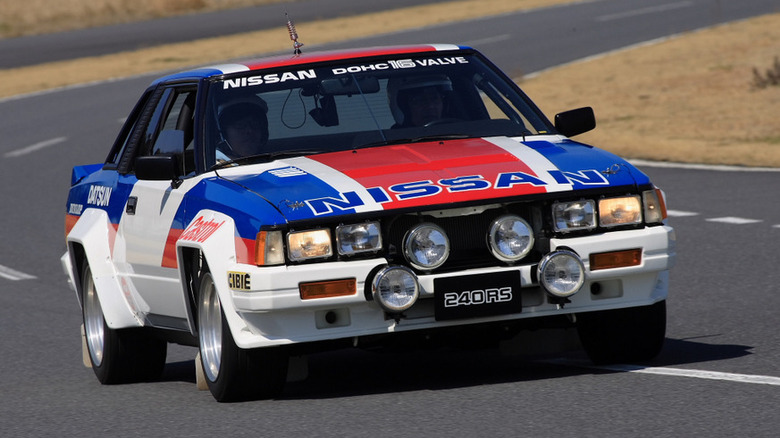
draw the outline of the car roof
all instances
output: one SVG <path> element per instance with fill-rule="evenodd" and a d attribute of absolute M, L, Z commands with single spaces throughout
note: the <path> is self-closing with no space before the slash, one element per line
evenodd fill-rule
<path fill-rule="evenodd" d="M 280 55 L 241 62 L 214 65 L 190 70 L 164 76 L 152 82 L 151 87 L 163 82 L 168 82 L 188 80 L 198 80 L 220 75 L 273 68 L 339 60 L 364 58 L 376 56 L 443 51 L 450 51 L 466 49 L 470 49 L 469 47 L 450 44 L 423 44 L 419 45 L 386 46 L 304 53 L 296 56 Z"/>

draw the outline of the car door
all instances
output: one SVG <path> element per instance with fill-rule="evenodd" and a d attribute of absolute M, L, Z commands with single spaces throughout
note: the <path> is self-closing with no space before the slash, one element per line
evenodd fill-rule
<path fill-rule="evenodd" d="M 127 286 L 140 302 L 139 309 L 145 316 L 148 323 L 160 327 L 188 330 L 186 310 L 175 257 L 175 242 L 182 228 L 184 195 L 196 182 L 192 157 L 194 125 L 194 111 L 197 89 L 193 84 L 162 87 L 156 91 L 141 114 L 131 140 L 122 157 L 124 168 L 120 173 L 119 184 L 131 186 L 126 206 L 118 227 L 114 255 L 116 265 Z M 152 155 L 172 155 L 177 157 L 179 174 L 176 180 L 139 180 L 134 173 L 134 163 L 137 158 Z"/>

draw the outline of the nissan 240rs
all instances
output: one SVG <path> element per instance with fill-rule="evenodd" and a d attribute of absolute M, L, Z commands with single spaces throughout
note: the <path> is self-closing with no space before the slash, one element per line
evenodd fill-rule
<path fill-rule="evenodd" d="M 401 342 L 417 337 L 436 340 L 466 333 L 483 340 L 497 341 L 554 320 L 577 329 L 586 353 L 596 362 L 647 360 L 657 355 L 664 341 L 668 272 L 674 261 L 674 230 L 667 225 L 663 193 L 642 172 L 620 157 L 568 138 L 596 127 L 592 109 L 582 108 L 561 113 L 551 123 L 510 79 L 474 49 L 452 45 L 420 45 L 305 54 L 197 69 L 156 79 L 141 96 L 103 163 L 74 167 L 66 209 L 67 252 L 61 259 L 83 310 L 85 355 L 101 383 L 154 379 L 163 371 L 168 341 L 199 347 L 199 366 L 214 397 L 219 401 L 275 396 L 282 390 L 290 357 L 324 349 Z"/>

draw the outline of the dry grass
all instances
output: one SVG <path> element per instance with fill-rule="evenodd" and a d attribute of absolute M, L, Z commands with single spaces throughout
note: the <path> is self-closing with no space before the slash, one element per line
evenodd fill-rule
<path fill-rule="evenodd" d="M 521 86 L 549 114 L 580 106 L 594 106 L 598 122 L 598 129 L 577 139 L 595 144 L 625 156 L 669 161 L 780 167 L 780 87 L 776 86 L 759 89 L 753 85 L 755 67 L 762 71 L 771 67 L 774 59 L 780 52 L 780 15 L 775 14 L 683 35 L 658 44 L 637 48 L 558 68 L 522 82 Z"/>
<path fill-rule="evenodd" d="M 164 17 L 179 14 L 279 2 L 285 0 L 55 0 L 0 0 L 0 37 L 12 37 L 24 35 L 47 33 L 154 18 Z"/>
<path fill-rule="evenodd" d="M 548 115 L 580 106 L 594 106 L 598 121 L 598 129 L 577 138 L 627 157 L 686 162 L 780 167 L 780 123 L 776 120 L 780 103 L 780 86 L 759 89 L 754 86 L 754 68 L 763 73 L 772 67 L 773 59 L 780 55 L 780 14 L 774 14 L 684 35 L 665 41 L 557 68 L 518 82 Z M 0 98 L 51 88 L 148 72 L 175 69 L 289 49 L 291 44 L 281 22 L 279 29 L 170 45 L 120 54 L 0 71 Z M 308 46 L 340 40 L 403 30 L 439 22 L 454 21 L 567 2 L 572 0 L 464 0 L 443 4 L 427 5 L 355 17 L 296 23 L 301 39 Z M 138 16 L 162 15 L 184 10 L 274 1 L 270 0 L 65 0 L 51 6 L 50 0 L 27 0 L 24 10 L 36 10 L 32 3 L 46 3 L 52 17 L 65 16 L 59 4 L 71 4 L 94 11 L 120 10 L 123 21 Z M 0 0 L 3 19 L 21 9 L 15 0 Z"/>

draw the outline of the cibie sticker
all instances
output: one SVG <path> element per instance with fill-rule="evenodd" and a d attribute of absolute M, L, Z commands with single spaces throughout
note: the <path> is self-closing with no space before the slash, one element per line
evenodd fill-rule
<path fill-rule="evenodd" d="M 186 229 L 179 238 L 179 240 L 192 241 L 201 243 L 206 241 L 210 236 L 222 226 L 225 222 L 217 222 L 213 220 L 205 220 L 203 216 L 200 216 Z"/>
<path fill-rule="evenodd" d="M 228 277 L 228 281 L 230 289 L 234 290 L 247 291 L 251 289 L 251 278 L 249 273 L 241 272 L 230 271 L 227 273 Z"/>

